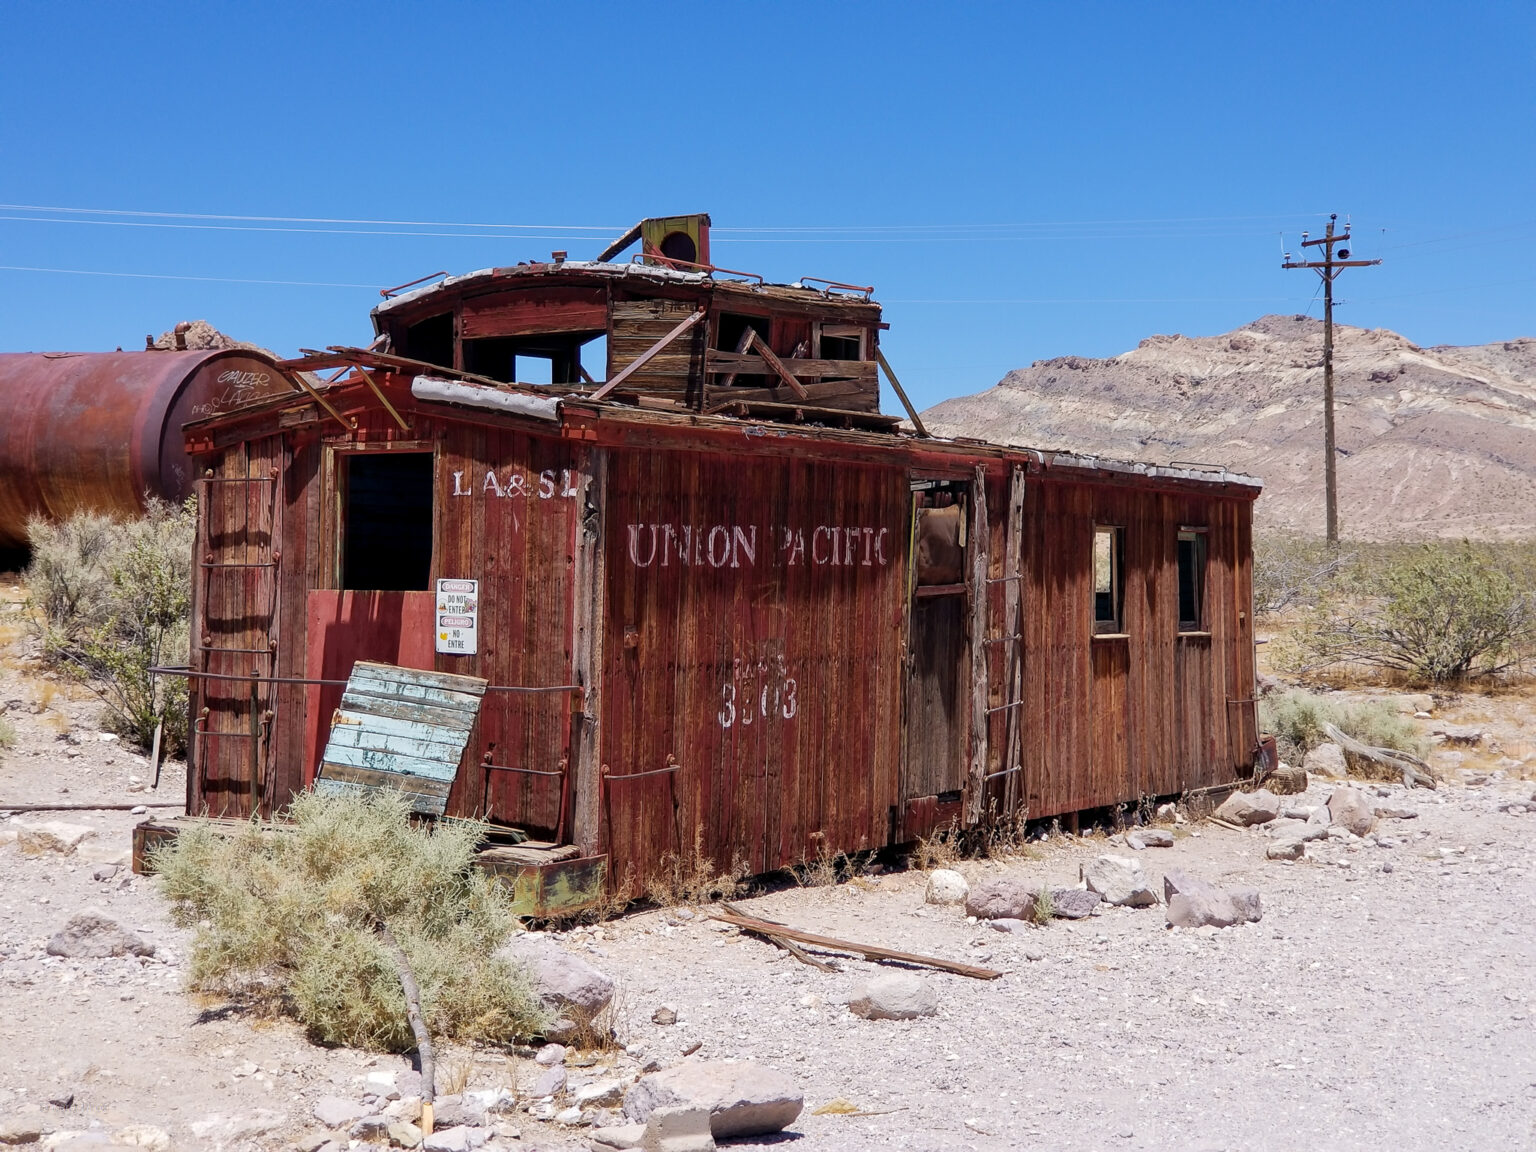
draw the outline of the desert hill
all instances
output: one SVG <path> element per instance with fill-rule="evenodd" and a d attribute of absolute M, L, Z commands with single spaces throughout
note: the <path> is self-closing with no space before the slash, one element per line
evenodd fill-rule
<path fill-rule="evenodd" d="M 1151 336 L 1131 351 L 1109 359 L 1059 357 L 1013 371 L 991 390 L 938 403 L 922 415 L 934 434 L 979 436 L 1039 448 L 1058 448 L 1139 461 L 1213 463 L 1261 477 L 1266 486 L 1257 511 L 1259 524 L 1323 534 L 1322 321 L 1308 317 L 1270 315 L 1227 334 L 1209 337 Z M 1479 346 L 1421 348 L 1393 331 L 1335 325 L 1335 374 L 1340 516 L 1343 535 L 1369 540 L 1433 537 L 1514 538 L 1536 536 L 1536 338 Z"/>

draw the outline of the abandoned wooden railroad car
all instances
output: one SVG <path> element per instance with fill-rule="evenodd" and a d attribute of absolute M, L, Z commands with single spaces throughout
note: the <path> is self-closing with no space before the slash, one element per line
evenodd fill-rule
<path fill-rule="evenodd" d="M 668 853 L 761 873 L 826 853 L 878 847 L 1010 812 L 1045 817 L 1228 782 L 1251 771 L 1256 751 L 1249 525 L 1258 482 L 1226 471 L 1153 467 L 926 436 L 879 413 L 880 309 L 864 289 L 752 283 L 708 267 L 707 221 L 682 219 L 687 256 L 647 238 L 644 263 L 554 261 L 488 270 L 395 295 L 376 308 L 374 349 L 332 349 L 293 366 L 337 373 L 324 389 L 266 398 L 187 426 L 188 448 L 203 475 L 195 588 L 189 812 L 228 815 L 276 811 L 314 778 L 347 677 L 358 659 L 473 676 L 489 682 L 445 802 L 448 814 L 484 814 L 584 858 L 607 856 L 609 880 L 640 884 Z"/>

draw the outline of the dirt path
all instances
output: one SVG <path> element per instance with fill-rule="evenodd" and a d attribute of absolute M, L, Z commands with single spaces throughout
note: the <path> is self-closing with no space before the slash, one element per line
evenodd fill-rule
<path fill-rule="evenodd" d="M 1536 813 L 1502 813 L 1500 804 L 1532 797 L 1524 768 L 1496 771 L 1483 786 L 1454 785 L 1437 794 L 1381 786 L 1377 803 L 1418 810 L 1417 819 L 1383 821 L 1375 840 L 1322 842 L 1296 863 L 1266 860 L 1264 833 L 1201 825 L 1167 848 L 1133 853 L 1100 837 L 1058 838 L 1004 864 L 959 863 L 973 883 L 1002 868 L 1053 885 L 1075 883 L 1079 864 L 1104 851 L 1136 856 L 1154 877 L 1176 865 L 1223 884 L 1256 886 L 1264 898 L 1262 922 L 1232 929 L 1167 930 L 1162 909 L 1110 910 L 1086 920 L 1008 934 L 968 920 L 960 908 L 925 905 L 922 873 L 894 873 L 830 887 L 793 888 L 741 901 L 746 910 L 814 931 L 1003 968 L 995 982 L 924 971 L 941 998 L 938 1016 L 903 1022 L 859 1020 L 844 1005 L 852 984 L 882 967 L 842 956 L 840 973 L 821 973 L 692 909 L 647 912 L 558 937 L 621 983 L 622 1036 L 631 1051 L 570 1069 L 571 1081 L 637 1073 L 646 1060 L 670 1067 L 697 1043 L 696 1059 L 755 1059 L 788 1072 L 805 1092 L 806 1111 L 777 1142 L 803 1149 L 1359 1149 L 1498 1149 L 1536 1146 Z M 73 855 L 25 855 L 7 838 L 17 821 L 0 819 L 0 1126 L 27 1118 L 54 1133 L 51 1146 L 99 1149 L 154 1127 L 139 1145 L 189 1149 L 286 1148 L 322 1133 L 312 1106 L 323 1095 L 359 1098 L 408 1061 L 312 1046 L 288 1023 L 247 1020 L 183 993 L 189 938 L 171 926 L 151 882 L 119 868 L 136 814 L 40 814 L 93 830 Z M 0 705 L 19 733 L 16 747 L 0 753 L 0 801 L 140 801 L 148 797 L 138 759 L 97 735 L 92 701 L 44 686 L 13 633 L 0 672 Z M 151 959 L 65 960 L 45 954 L 47 939 L 83 908 L 97 908 L 157 945 Z M 526 1090 L 542 1070 L 525 1054 L 454 1055 L 466 1086 Z M 512 1116 L 486 1148 L 585 1149 L 585 1132 L 541 1123 L 524 1113 Z M 872 1115 L 813 1114 L 839 1098 Z M 180 798 L 181 780 L 171 768 L 158 794 Z M 677 1024 L 650 1022 L 661 1004 L 677 1009 Z M 1286 803 L 1322 803 L 1328 784 Z"/>

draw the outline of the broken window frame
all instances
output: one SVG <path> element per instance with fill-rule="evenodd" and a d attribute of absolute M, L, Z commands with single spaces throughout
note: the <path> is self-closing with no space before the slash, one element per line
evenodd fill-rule
<path fill-rule="evenodd" d="M 1091 622 L 1092 634 L 1096 637 L 1125 636 L 1124 605 L 1124 527 L 1119 525 L 1100 524 L 1095 523 L 1089 557 L 1092 595 Z M 1108 541 L 1103 547 L 1104 555 L 1101 562 L 1101 541 Z"/>

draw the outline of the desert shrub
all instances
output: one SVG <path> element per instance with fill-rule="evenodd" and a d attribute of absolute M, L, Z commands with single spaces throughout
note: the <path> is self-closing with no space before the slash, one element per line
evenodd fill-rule
<path fill-rule="evenodd" d="M 1313 604 L 1356 560 L 1356 549 L 1331 546 L 1326 540 L 1284 532 L 1256 532 L 1253 541 L 1253 602 L 1255 612 L 1263 614 L 1280 613 L 1293 606 Z"/>
<path fill-rule="evenodd" d="M 1385 700 L 1347 700 L 1321 696 L 1299 689 L 1265 697 L 1260 703 L 1260 727 L 1276 736 L 1281 759 L 1297 765 L 1312 748 L 1328 740 L 1323 726 L 1330 723 L 1351 737 L 1374 747 L 1393 749 L 1423 755 L 1423 742 L 1412 722 Z"/>
<path fill-rule="evenodd" d="M 5 716 L 0 716 L 0 752 L 14 746 L 17 734 L 13 724 Z"/>
<path fill-rule="evenodd" d="M 472 863 L 484 827 L 471 822 L 443 821 L 430 828 L 412 826 L 404 798 L 383 792 L 356 796 L 300 795 L 291 808 L 292 828 L 251 823 L 234 836 L 221 835 L 208 826 L 192 825 L 153 859 L 177 923 L 198 928 L 191 955 L 191 987 L 272 1006 L 298 1018 L 318 1042 L 396 1051 L 414 1047 L 398 970 L 379 933 L 386 924 L 407 956 L 420 987 L 424 1014 L 433 1035 L 466 1042 L 504 1043 L 535 1034 L 546 1021 L 522 971 L 495 951 L 515 927 L 508 895 Z"/>
<path fill-rule="evenodd" d="M 1311 671 L 1349 663 L 1402 674 L 1420 683 L 1443 684 L 1496 675 L 1518 667 L 1536 644 L 1536 593 L 1504 557 L 1488 549 L 1463 542 L 1457 546 L 1427 545 L 1395 550 L 1362 567 L 1346 593 L 1324 594 L 1279 654 L 1282 663 L 1294 671 Z"/>
<path fill-rule="evenodd" d="M 649 875 L 645 890 L 646 900 L 658 906 L 701 905 L 734 898 L 743 891 L 749 870 L 744 859 L 735 858 L 729 871 L 722 871 L 704 850 L 702 825 L 695 825 L 691 848 L 681 853 L 666 853 L 660 860 L 656 869 Z"/>
<path fill-rule="evenodd" d="M 170 755 L 184 751 L 187 733 L 187 683 L 179 677 L 155 676 L 148 670 L 158 665 L 186 663 L 189 649 L 192 544 L 196 507 L 152 501 L 143 518 L 118 522 L 94 513 L 77 514 L 59 525 L 35 518 L 28 525 L 34 560 L 25 575 L 32 601 L 37 610 L 46 658 L 87 684 L 104 701 L 107 726 L 147 749 L 157 726 L 164 720 L 163 746 Z"/>
<path fill-rule="evenodd" d="M 77 644 L 84 634 L 104 624 L 108 617 L 112 582 L 110 567 L 121 533 L 121 524 L 104 515 L 90 512 L 76 514 L 59 524 L 39 515 L 28 518 L 27 529 L 32 558 L 24 577 L 30 600 L 37 614 L 45 651 L 50 657 Z"/>

